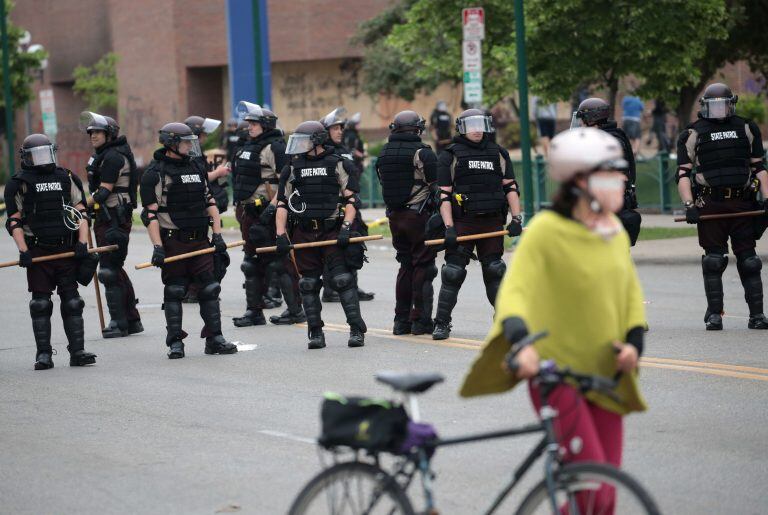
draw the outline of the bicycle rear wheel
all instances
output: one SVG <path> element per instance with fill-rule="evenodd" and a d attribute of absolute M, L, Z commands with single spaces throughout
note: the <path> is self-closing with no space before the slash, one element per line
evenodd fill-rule
<path fill-rule="evenodd" d="M 626 473 L 610 465 L 595 463 L 576 463 L 563 466 L 557 471 L 555 480 L 556 502 L 560 513 L 566 513 L 570 515 L 610 515 L 616 513 L 633 515 L 650 514 L 656 515 L 660 513 L 652 497 L 636 480 Z M 552 506 L 544 479 L 529 492 L 516 512 L 519 515 L 531 515 L 552 514 Z"/>
<path fill-rule="evenodd" d="M 289 510 L 289 515 L 319 514 L 336 515 L 415 515 L 411 504 L 404 491 L 392 477 L 380 468 L 371 464 L 353 461 L 340 463 L 324 470 L 312 479 L 301 491 Z"/>

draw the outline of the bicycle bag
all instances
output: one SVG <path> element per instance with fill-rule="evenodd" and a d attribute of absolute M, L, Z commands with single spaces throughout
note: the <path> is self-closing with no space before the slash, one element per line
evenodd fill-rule
<path fill-rule="evenodd" d="M 317 443 L 326 448 L 344 446 L 378 452 L 383 451 L 398 453 L 407 433 L 408 416 L 402 406 L 385 400 L 355 397 L 345 397 L 332 393 L 326 393 L 321 409 L 321 434 Z"/>

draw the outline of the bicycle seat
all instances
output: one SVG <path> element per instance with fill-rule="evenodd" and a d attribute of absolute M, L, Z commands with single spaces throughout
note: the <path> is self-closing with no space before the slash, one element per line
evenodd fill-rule
<path fill-rule="evenodd" d="M 375 375 L 376 380 L 389 386 L 397 391 L 409 393 L 422 393 L 426 391 L 434 385 L 444 381 L 444 376 L 438 373 L 417 373 L 386 371 L 382 371 Z"/>

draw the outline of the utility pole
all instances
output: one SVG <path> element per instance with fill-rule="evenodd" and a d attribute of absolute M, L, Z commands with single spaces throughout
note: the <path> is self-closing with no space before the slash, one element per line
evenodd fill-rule
<path fill-rule="evenodd" d="M 6 137 L 8 145 L 8 178 L 14 174 L 14 137 L 13 114 L 13 105 L 11 91 L 11 84 L 9 60 L 9 51 L 5 0 L 0 0 L 0 38 L 2 49 L 2 61 L 5 121 Z"/>
<path fill-rule="evenodd" d="M 522 158 L 524 190 L 523 194 L 525 218 L 526 222 L 534 215 L 534 208 L 532 166 L 530 154 L 531 149 L 529 119 L 527 70 L 527 62 L 525 40 L 525 29 L 523 0 L 515 0 L 514 8 L 515 12 L 516 38 L 519 102 L 520 126 L 520 135 Z"/>

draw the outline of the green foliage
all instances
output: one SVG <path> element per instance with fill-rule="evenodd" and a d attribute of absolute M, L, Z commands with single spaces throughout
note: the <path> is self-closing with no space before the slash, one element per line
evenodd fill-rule
<path fill-rule="evenodd" d="M 759 124 L 765 123 L 767 114 L 766 103 L 766 99 L 761 95 L 755 95 L 747 94 L 739 97 L 736 107 L 736 111 L 739 116 L 750 119 Z"/>
<path fill-rule="evenodd" d="M 204 152 L 212 149 L 218 149 L 221 147 L 222 133 L 222 126 L 224 126 L 223 123 L 218 126 L 215 131 L 207 135 L 205 142 L 202 146 L 202 149 Z"/>
<path fill-rule="evenodd" d="M 24 34 L 24 29 L 11 24 L 9 16 L 7 20 L 10 77 L 11 81 L 11 95 L 13 99 L 13 108 L 21 108 L 32 99 L 32 85 L 35 79 L 34 71 L 40 69 L 41 63 L 48 55 L 45 51 L 30 53 L 23 51 L 19 51 L 19 40 Z M 14 5 L 11 1 L 6 0 L 6 14 L 9 15 Z M 5 107 L 3 95 L 0 95 L 0 107 Z M 0 84 L 4 81 L 2 70 L 0 66 Z"/>
<path fill-rule="evenodd" d="M 76 67 L 73 73 L 74 80 L 73 91 L 83 97 L 89 110 L 98 111 L 105 109 L 117 109 L 118 87 L 116 72 L 118 57 L 114 52 L 108 52 L 91 67 L 80 65 Z"/>

